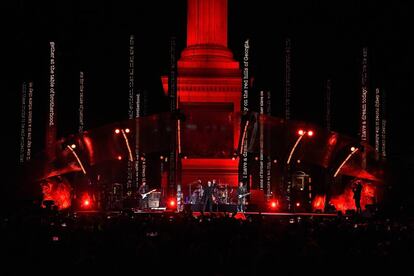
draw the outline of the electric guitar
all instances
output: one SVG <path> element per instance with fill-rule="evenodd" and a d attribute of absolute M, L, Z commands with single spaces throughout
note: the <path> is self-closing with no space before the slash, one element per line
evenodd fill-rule
<path fill-rule="evenodd" d="M 140 194 L 142 198 L 143 199 L 144 199 L 150 194 L 156 191 L 156 189 L 154 189 L 146 193 Z"/>
<path fill-rule="evenodd" d="M 250 191 L 249 193 L 241 194 L 243 195 L 238 195 L 238 198 L 241 198 L 246 196 L 250 194 Z"/>

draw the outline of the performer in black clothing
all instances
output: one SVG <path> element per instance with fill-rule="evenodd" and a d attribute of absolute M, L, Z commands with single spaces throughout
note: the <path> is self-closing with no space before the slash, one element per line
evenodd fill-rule
<path fill-rule="evenodd" d="M 142 210 L 148 209 L 149 205 L 148 204 L 148 194 L 145 194 L 149 192 L 149 188 L 145 181 L 143 182 L 139 188 L 138 190 L 139 196 L 139 209 Z"/>
<path fill-rule="evenodd" d="M 243 184 L 243 182 L 239 182 L 239 186 L 237 189 L 237 196 L 238 200 L 237 209 L 238 212 L 244 212 L 245 210 L 246 199 L 247 191 L 246 187 Z"/>
<path fill-rule="evenodd" d="M 208 207 L 208 211 L 211 212 L 212 212 L 213 202 L 213 194 L 214 188 L 211 182 L 212 181 L 208 181 L 206 186 L 203 192 L 203 213 Z"/>
<path fill-rule="evenodd" d="M 360 214 L 362 213 L 362 209 L 360 203 L 361 198 L 362 186 L 361 181 L 357 181 L 356 185 L 352 188 L 354 194 L 353 197 L 355 202 L 356 210 L 357 213 Z"/>

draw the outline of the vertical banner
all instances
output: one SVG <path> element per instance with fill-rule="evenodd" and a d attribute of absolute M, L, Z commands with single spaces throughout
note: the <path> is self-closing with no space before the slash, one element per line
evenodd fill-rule
<path fill-rule="evenodd" d="M 380 112 L 380 89 L 378 88 L 376 88 L 375 93 L 375 147 L 376 153 L 380 153 L 380 131 L 381 127 Z"/>
<path fill-rule="evenodd" d="M 129 40 L 129 68 L 128 72 L 129 82 L 128 89 L 129 87 L 128 102 L 128 119 L 130 120 L 134 119 L 134 89 L 135 61 L 135 40 L 134 35 L 130 35 Z M 135 163 L 133 160 L 128 159 L 127 164 L 127 192 L 131 192 L 133 184 L 134 176 L 133 178 Z"/>
<path fill-rule="evenodd" d="M 291 117 L 291 42 L 290 38 L 286 38 L 285 43 L 285 76 L 284 81 L 285 79 L 284 108 L 284 118 L 288 121 Z"/>
<path fill-rule="evenodd" d="M 332 112 L 331 114 L 332 92 L 332 82 L 329 78 L 326 82 L 325 93 L 325 124 L 326 130 L 330 133 L 332 125 L 331 124 Z M 336 140 L 335 136 L 330 136 L 332 137 L 328 140 L 333 143 L 328 143 L 328 145 L 327 150 L 328 154 L 325 154 L 323 161 L 324 164 L 329 164 L 329 162 L 332 152 L 333 148 L 335 145 Z M 330 195 L 329 190 L 331 186 L 332 181 L 334 181 L 328 171 L 327 170 L 324 176 L 324 186 L 326 198 L 327 200 Z M 328 203 L 325 204 L 328 206 Z M 325 206 L 322 207 L 325 208 Z"/>
<path fill-rule="evenodd" d="M 360 138 L 361 142 L 367 142 L 368 140 L 368 112 L 367 108 L 368 88 L 368 83 L 367 85 L 368 79 L 367 65 L 368 61 L 368 49 L 365 47 L 363 50 L 362 70 L 361 81 L 361 108 L 360 115 L 361 113 L 360 122 Z"/>
<path fill-rule="evenodd" d="M 243 115 L 247 115 L 249 108 L 249 91 L 250 87 L 249 76 L 249 69 L 250 47 L 250 42 L 247 38 L 244 43 L 244 54 L 242 66 L 242 70 L 243 74 L 242 79 L 242 97 L 241 112 Z M 249 183 L 250 177 L 249 179 L 248 160 L 248 139 L 246 133 L 248 121 L 245 121 L 246 126 L 241 126 L 240 130 L 243 132 L 241 136 L 242 141 L 241 150 L 240 164 L 239 166 L 241 173 L 239 173 L 239 181 L 243 181 L 249 188 Z"/>
<path fill-rule="evenodd" d="M 129 72 L 128 70 L 129 76 L 129 91 L 128 112 L 128 118 L 133 120 L 134 116 L 134 95 L 135 75 L 135 39 L 134 35 L 130 35 L 129 42 Z"/>
<path fill-rule="evenodd" d="M 139 182 L 140 175 L 139 171 L 140 159 L 140 130 L 139 119 L 141 112 L 141 111 L 140 90 L 137 90 L 136 97 L 136 103 L 135 124 L 135 188 L 138 189 L 140 181 Z"/>
<path fill-rule="evenodd" d="M 243 66 L 242 91 L 242 110 L 240 110 L 244 113 L 249 111 L 249 62 L 250 46 L 250 42 L 248 38 L 244 43 L 244 49 Z"/>
<path fill-rule="evenodd" d="M 170 69 L 168 83 L 168 92 L 169 98 L 170 112 L 175 116 L 177 109 L 177 69 L 176 46 L 176 38 L 172 36 L 170 43 Z M 172 137 L 172 141 L 170 150 L 169 161 L 169 174 L 168 197 L 174 197 L 176 189 L 177 181 L 177 142 L 177 138 L 178 120 L 176 121 L 174 117 L 173 124 L 174 124 Z"/>
<path fill-rule="evenodd" d="M 386 141 L 387 139 L 387 133 L 386 106 L 386 94 L 384 90 L 382 90 L 381 100 L 381 119 L 382 117 L 381 126 L 381 159 L 385 161 L 387 157 L 386 149 L 387 149 Z"/>
<path fill-rule="evenodd" d="M 362 65 L 361 80 L 361 96 L 360 127 L 360 140 L 362 145 L 369 143 L 368 116 L 368 108 L 367 104 L 368 94 L 368 48 L 364 46 L 363 51 Z M 362 168 L 365 169 L 366 167 L 366 155 L 364 151 L 362 161 Z"/>
<path fill-rule="evenodd" d="M 271 184 L 271 169 L 272 159 L 270 155 L 271 139 L 271 133 L 269 128 L 267 127 L 266 138 L 268 155 L 267 153 L 266 175 L 266 197 L 268 200 L 271 199 L 272 195 Z M 270 117 L 271 115 L 271 92 L 269 89 L 266 94 L 267 97 L 266 102 L 266 115 Z"/>
<path fill-rule="evenodd" d="M 331 129 L 331 81 L 329 78 L 326 83 L 326 87 L 325 104 L 325 125 L 327 130 L 330 131 Z"/>
<path fill-rule="evenodd" d="M 265 172 L 264 163 L 264 126 L 263 122 L 264 118 L 264 92 L 265 91 L 261 90 L 259 95 L 260 97 L 260 101 L 259 105 L 260 109 L 260 113 L 259 120 L 260 124 L 259 129 L 260 127 L 260 139 L 259 162 L 259 186 L 260 190 L 264 189 Z"/>
<path fill-rule="evenodd" d="M 33 82 L 29 82 L 28 91 L 27 120 L 27 138 L 26 145 L 27 149 L 26 154 L 26 160 L 30 160 L 31 159 L 32 141 L 32 130 L 33 110 Z"/>
<path fill-rule="evenodd" d="M 78 131 L 81 135 L 83 133 L 84 129 L 84 72 L 82 71 L 80 71 L 79 80 L 79 127 Z"/>
<path fill-rule="evenodd" d="M 285 67 L 284 86 L 285 84 L 284 91 L 284 118 L 286 121 L 291 119 L 291 86 L 292 88 L 291 79 L 291 51 L 292 53 L 291 39 L 286 37 L 285 42 Z M 292 189 L 292 182 L 291 169 L 289 163 L 284 167 L 284 171 L 282 183 L 282 187 L 283 197 L 285 198 L 287 205 L 289 211 L 292 211 L 291 193 Z M 286 131 L 286 138 L 287 140 L 290 134 Z"/>
<path fill-rule="evenodd" d="M 21 106 L 21 110 L 20 131 L 20 143 L 19 158 L 19 162 L 22 163 L 25 161 L 26 143 L 26 115 L 26 108 L 27 88 L 27 84 L 24 82 L 22 85 Z"/>
<path fill-rule="evenodd" d="M 54 159 L 55 153 L 54 144 L 56 140 L 56 126 L 55 93 L 56 82 L 55 69 L 55 42 L 51 41 L 53 42 L 49 42 L 50 50 L 49 83 L 49 108 L 48 125 L 46 129 L 46 149 L 47 155 L 49 159 Z"/>
<path fill-rule="evenodd" d="M 176 112 L 177 110 L 177 68 L 176 47 L 176 38 L 172 36 L 170 43 L 170 72 L 168 82 L 168 90 L 170 106 L 170 112 Z"/>

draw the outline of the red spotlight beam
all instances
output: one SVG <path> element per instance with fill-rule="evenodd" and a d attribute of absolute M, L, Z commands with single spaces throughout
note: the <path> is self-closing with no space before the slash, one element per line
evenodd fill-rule
<path fill-rule="evenodd" d="M 353 155 L 360 149 L 358 148 L 353 149 L 355 150 L 351 150 L 351 152 L 341 164 L 336 171 L 334 175 L 334 177 L 336 177 L 341 169 L 352 156 Z"/>
<path fill-rule="evenodd" d="M 241 142 L 240 154 L 243 155 L 244 151 L 244 147 L 245 139 L 247 131 L 248 125 L 249 125 L 249 121 L 246 121 L 246 124 L 244 128 L 242 137 Z"/>
<path fill-rule="evenodd" d="M 75 157 L 82 170 L 84 174 L 85 176 L 86 174 L 86 172 L 83 165 L 78 156 L 74 150 L 71 146 L 67 145 L 66 147 L 70 150 Z"/>
<path fill-rule="evenodd" d="M 129 161 L 133 162 L 133 157 L 132 152 L 130 147 L 129 142 L 124 130 L 122 128 L 121 131 L 125 140 L 129 155 Z"/>
<path fill-rule="evenodd" d="M 296 148 L 305 134 L 307 132 L 303 132 L 298 138 L 295 143 L 291 150 L 287 161 L 287 165 L 289 165 L 294 152 Z"/>

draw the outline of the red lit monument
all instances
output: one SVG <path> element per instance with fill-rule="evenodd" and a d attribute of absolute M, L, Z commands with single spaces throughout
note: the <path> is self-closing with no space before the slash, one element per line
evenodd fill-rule
<path fill-rule="evenodd" d="M 199 179 L 205 180 L 215 178 L 218 182 L 232 185 L 236 185 L 238 176 L 238 159 L 232 158 L 238 144 L 239 134 L 239 122 L 235 115 L 240 109 L 241 83 L 241 73 L 238 62 L 233 59 L 233 54 L 227 47 L 227 0 L 188 0 L 187 31 L 187 44 L 178 62 L 178 108 L 182 110 L 186 117 L 181 133 L 183 158 L 182 159 L 182 184 L 185 185 Z M 162 80 L 165 94 L 168 90 L 168 76 L 163 76 Z"/>

